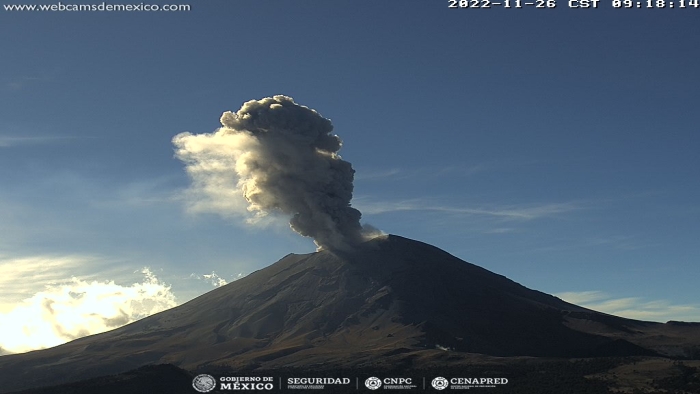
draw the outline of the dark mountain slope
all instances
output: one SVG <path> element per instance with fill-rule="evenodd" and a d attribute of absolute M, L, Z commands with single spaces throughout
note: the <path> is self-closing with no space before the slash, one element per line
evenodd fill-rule
<path fill-rule="evenodd" d="M 84 338 L 50 349 L 0 358 L 0 391 L 10 391 L 34 385 L 46 385 L 121 372 L 148 364 L 169 363 L 187 369 L 200 367 L 231 366 L 250 369 L 289 366 L 304 368 L 318 366 L 351 368 L 370 365 L 388 359 L 398 362 L 410 360 L 413 366 L 437 348 L 450 350 L 456 354 L 480 353 L 498 356 L 527 356 L 572 357 L 652 355 L 659 351 L 684 355 L 698 344 L 698 327 L 675 324 L 670 331 L 668 325 L 630 320 L 591 311 L 524 287 L 504 277 L 463 261 L 433 246 L 396 236 L 388 236 L 365 243 L 353 253 L 321 252 L 303 255 L 288 255 L 275 264 L 177 307 L 109 332 Z M 683 341 L 692 332 L 696 341 Z"/>

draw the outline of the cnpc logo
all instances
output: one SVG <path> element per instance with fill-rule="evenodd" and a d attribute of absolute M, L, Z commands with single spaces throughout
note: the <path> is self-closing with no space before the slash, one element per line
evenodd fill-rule
<path fill-rule="evenodd" d="M 371 377 L 367 379 L 366 378 L 365 385 L 366 387 L 371 390 L 375 390 L 380 388 L 382 384 L 382 382 L 379 378 L 375 377 Z"/>
<path fill-rule="evenodd" d="M 406 386 L 412 384 L 412 378 L 387 378 L 381 379 L 377 377 L 369 377 L 365 382 L 365 386 L 371 390 L 375 390 L 378 389 L 384 385 L 385 387 L 390 389 L 395 388 L 401 388 L 395 386 Z"/>

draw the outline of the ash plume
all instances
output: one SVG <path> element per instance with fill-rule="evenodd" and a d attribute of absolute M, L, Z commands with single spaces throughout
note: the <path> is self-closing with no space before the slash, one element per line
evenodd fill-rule
<path fill-rule="evenodd" d="M 196 211 L 211 211 L 226 215 L 248 213 L 248 222 L 257 222 L 271 213 L 280 212 L 291 216 L 290 225 L 293 230 L 304 236 L 312 237 L 319 249 L 345 250 L 362 241 L 369 232 L 377 233 L 375 229 L 364 231 L 360 223 L 361 213 L 349 204 L 352 198 L 354 171 L 350 163 L 341 159 L 338 153 L 342 145 L 339 137 L 334 135 L 332 122 L 314 110 L 296 103 L 289 97 L 279 95 L 258 100 L 248 101 L 236 112 L 225 111 L 220 120 L 223 127 L 210 134 L 181 133 L 173 138 L 177 157 L 186 164 L 186 169 L 193 182 L 190 191 L 195 199 L 192 208 Z"/>

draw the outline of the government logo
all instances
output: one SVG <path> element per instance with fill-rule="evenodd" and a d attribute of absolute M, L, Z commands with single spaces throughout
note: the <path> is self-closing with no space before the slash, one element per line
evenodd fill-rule
<path fill-rule="evenodd" d="M 206 374 L 200 374 L 193 379 L 193 388 L 197 391 L 201 393 L 206 393 L 212 391 L 216 386 L 216 380 L 213 376 Z"/>

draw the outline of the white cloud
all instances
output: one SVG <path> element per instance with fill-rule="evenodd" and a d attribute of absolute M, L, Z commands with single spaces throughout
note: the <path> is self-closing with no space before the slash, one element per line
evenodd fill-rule
<path fill-rule="evenodd" d="M 517 231 L 517 229 L 513 228 L 495 228 L 488 230 L 484 231 L 485 234 L 503 234 L 512 233 Z"/>
<path fill-rule="evenodd" d="M 117 284 L 113 281 L 88 281 L 75 278 L 48 285 L 42 290 L 18 303 L 10 312 L 0 314 L 0 352 L 15 353 L 56 346 L 77 338 L 102 332 L 119 327 L 155 313 L 174 307 L 177 303 L 169 285 L 160 281 L 147 267 L 140 271 L 144 275 L 141 282 L 128 285 Z"/>
<path fill-rule="evenodd" d="M 6 89 L 14 91 L 18 91 L 23 89 L 28 86 L 43 82 L 51 81 L 53 78 L 54 72 L 42 72 L 41 74 L 16 76 L 7 81 L 5 85 Z"/>
<path fill-rule="evenodd" d="M 483 163 L 472 165 L 458 165 L 438 167 L 439 166 L 426 166 L 408 169 L 402 169 L 394 168 L 382 170 L 372 169 L 358 169 L 354 177 L 355 181 L 386 180 L 388 179 L 401 180 L 416 178 L 439 177 L 468 177 L 488 170 L 494 165 L 490 164 Z"/>
<path fill-rule="evenodd" d="M 0 136 L 0 148 L 6 148 L 23 145 L 34 145 L 39 144 L 54 143 L 76 138 L 69 136 L 5 136 Z"/>
<path fill-rule="evenodd" d="M 674 304 L 666 300 L 649 300 L 639 297 L 634 297 L 616 298 L 604 292 L 598 291 L 584 291 L 582 292 L 565 292 L 554 294 L 556 296 L 568 302 L 601 312 L 623 317 L 640 320 L 665 322 L 670 320 L 685 321 L 700 321 L 700 304 Z"/>
<path fill-rule="evenodd" d="M 382 180 L 388 178 L 394 177 L 402 173 L 402 171 L 394 168 L 395 169 L 381 170 L 376 170 L 372 171 L 368 170 L 362 171 L 358 170 L 354 176 L 355 181 L 366 180 Z"/>
<path fill-rule="evenodd" d="M 228 281 L 219 275 L 214 271 L 211 272 L 213 273 L 200 275 L 194 273 L 190 275 L 190 279 L 191 278 L 204 281 L 211 284 L 212 286 L 217 287 L 223 286 L 229 283 L 240 279 L 246 276 L 242 272 L 234 276 Z"/>
<path fill-rule="evenodd" d="M 76 255 L 60 256 L 42 255 L 44 256 L 12 257 L 6 257 L 0 256 L 0 313 L 7 311 L 8 305 L 13 305 L 43 289 L 43 285 L 57 282 L 75 275 L 81 266 L 99 259 L 92 256 L 80 256 Z"/>
<path fill-rule="evenodd" d="M 172 203 L 177 203 L 182 200 L 182 196 L 171 190 L 169 185 L 177 178 L 170 176 L 162 176 L 126 183 L 114 189 L 106 196 L 100 195 L 90 198 L 88 202 L 91 207 L 102 209 L 121 209 L 125 208 L 129 209 L 149 207 L 155 205 L 160 205 Z"/>
<path fill-rule="evenodd" d="M 398 201 L 371 201 L 365 198 L 359 198 L 354 201 L 354 205 L 365 214 L 378 214 L 401 211 L 430 211 L 449 214 L 458 214 L 487 216 L 513 220 L 531 220 L 545 217 L 549 217 L 573 211 L 583 209 L 581 204 L 573 202 L 540 204 L 534 205 L 478 207 L 476 208 L 461 206 L 456 206 L 437 204 L 429 200 L 419 199 L 414 199 Z"/>
<path fill-rule="evenodd" d="M 582 292 L 565 292 L 553 294 L 556 296 L 568 302 L 579 305 L 583 306 L 583 304 L 589 303 L 593 301 L 598 301 L 609 297 L 603 292 L 599 291 L 584 291 Z"/>
<path fill-rule="evenodd" d="M 40 81 L 41 79 L 42 78 L 25 76 L 23 77 L 15 78 L 15 79 L 11 81 L 6 84 L 6 88 L 10 89 L 11 90 L 20 90 L 23 88 L 29 83 L 36 81 Z"/>

